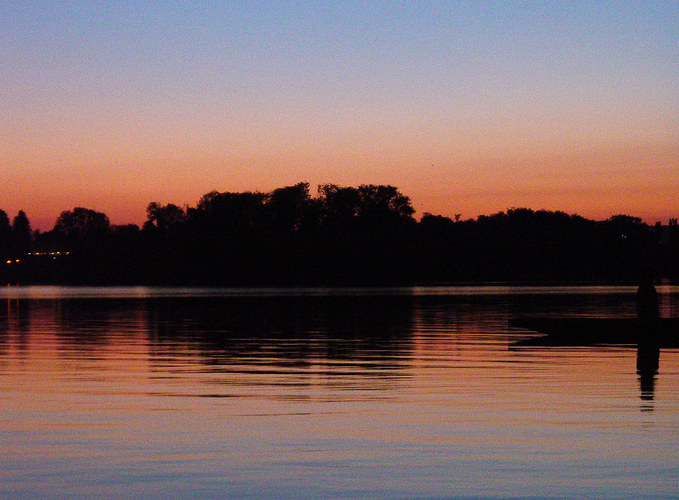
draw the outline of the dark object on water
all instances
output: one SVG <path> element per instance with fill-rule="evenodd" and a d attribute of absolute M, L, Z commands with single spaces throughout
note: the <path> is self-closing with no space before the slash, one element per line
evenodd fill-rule
<path fill-rule="evenodd" d="M 599 344 L 636 345 L 650 343 L 666 348 L 679 347 L 679 318 L 657 318 L 653 319 L 617 318 L 555 318 L 521 317 L 509 321 L 510 326 L 542 333 L 546 336 L 521 341 L 518 345 L 573 346 L 594 345 Z"/>
<path fill-rule="evenodd" d="M 550 348 L 607 345 L 636 348 L 637 352 L 636 365 L 643 411 L 653 411 L 653 403 L 655 392 L 655 384 L 659 368 L 660 348 L 679 348 L 679 318 L 641 318 L 546 318 L 526 317 L 510 320 L 510 326 L 539 332 L 545 335 L 527 339 L 514 343 L 509 349 L 522 349 L 526 347 L 546 347 Z"/>
<path fill-rule="evenodd" d="M 646 269 L 643 274 L 640 285 L 637 290 L 636 294 L 637 310 L 637 316 L 639 320 L 648 321 L 656 320 L 659 316 L 658 294 L 654 286 L 654 281 L 652 271 Z"/>
<path fill-rule="evenodd" d="M 656 343 L 639 343 L 637 351 L 637 361 L 636 366 L 639 379 L 640 388 L 641 392 L 640 396 L 643 401 L 651 401 L 654 399 L 655 383 L 659 368 L 659 360 L 660 348 Z M 647 407 L 646 410 L 652 409 L 652 407 Z"/>

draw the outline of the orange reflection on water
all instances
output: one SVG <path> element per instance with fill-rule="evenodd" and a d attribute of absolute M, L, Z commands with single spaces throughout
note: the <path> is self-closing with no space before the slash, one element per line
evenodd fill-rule
<path fill-rule="evenodd" d="M 653 398 L 643 400 L 638 378 L 636 349 L 619 347 L 521 347 L 515 342 L 536 334 L 507 328 L 507 320 L 513 310 L 529 307 L 548 313 L 582 310 L 625 312 L 634 302 L 599 300 L 602 295 L 486 295 L 383 297 L 288 297 L 166 298 L 8 300 L 0 319 L 0 419 L 4 456 L 0 486 L 2 493 L 44 494 L 54 488 L 76 495 L 101 494 L 153 496 L 176 494 L 269 496 L 283 483 L 288 493 L 329 496 L 348 491 L 423 496 L 502 496 L 510 489 L 518 495 L 610 493 L 613 478 L 621 491 L 653 491 L 661 495 L 672 491 L 674 478 L 662 473 L 679 461 L 679 351 L 662 350 Z"/>

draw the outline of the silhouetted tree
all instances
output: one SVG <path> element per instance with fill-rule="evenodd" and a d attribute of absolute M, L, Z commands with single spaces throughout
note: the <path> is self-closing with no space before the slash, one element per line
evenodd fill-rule
<path fill-rule="evenodd" d="M 334 184 L 318 185 L 319 200 L 321 208 L 321 222 L 324 226 L 328 226 L 337 229 L 348 229 L 352 224 L 355 217 L 358 213 L 360 201 L 360 195 L 357 189 L 352 187 L 341 187 Z"/>
<path fill-rule="evenodd" d="M 309 195 L 309 183 L 299 183 L 295 185 L 276 189 L 267 195 L 265 202 L 265 207 L 267 215 L 266 227 L 261 227 L 263 239 L 261 243 L 264 250 L 260 265 L 271 281 L 283 284 L 295 284 L 302 280 L 306 272 L 308 258 L 311 254 L 308 250 L 311 242 L 309 238 L 318 227 L 317 213 L 314 209 L 314 202 Z"/>
<path fill-rule="evenodd" d="M 31 248 L 32 234 L 31 226 L 28 218 L 23 210 L 20 210 L 13 220 L 11 237 L 10 252 L 15 258 L 19 258 L 28 252 Z"/>
<path fill-rule="evenodd" d="M 453 220 L 447 217 L 425 213 L 421 219 L 418 228 L 418 255 L 413 264 L 420 279 L 427 282 L 436 281 L 451 281 L 462 272 L 457 267 L 462 264 L 460 257 L 461 246 L 458 240 L 459 234 L 458 227 Z M 467 244 L 472 243 L 467 240 Z"/>
<path fill-rule="evenodd" d="M 67 241 L 74 242 L 89 242 L 100 239 L 108 233 L 110 226 L 109 218 L 103 213 L 81 207 L 77 207 L 70 211 L 63 211 L 57 219 L 53 231 L 63 236 Z"/>
<path fill-rule="evenodd" d="M 4 210 L 0 210 L 0 265 L 8 258 L 10 247 L 11 236 L 12 230 L 9 218 Z"/>
<path fill-rule="evenodd" d="M 56 271 L 62 275 L 65 280 L 76 283 L 106 283 L 118 280 L 113 263 L 114 250 L 110 244 L 111 233 L 109 220 L 106 214 L 91 209 L 76 207 L 71 210 L 62 212 L 57 219 L 51 232 L 41 235 L 40 246 L 45 246 L 69 253 L 68 258 L 60 259 Z"/>
<path fill-rule="evenodd" d="M 147 220 L 142 231 L 135 225 L 111 226 L 106 214 L 79 207 L 61 213 L 52 231 L 36 235 L 33 244 L 43 254 L 24 257 L 31 246 L 30 222 L 21 211 L 10 225 L 6 214 L 0 210 L 0 255 L 21 259 L 20 265 L 5 265 L 0 270 L 8 280 L 42 282 L 247 285 L 358 284 L 368 285 L 476 281 L 555 281 L 634 280 L 639 266 L 653 264 L 660 276 L 679 277 L 679 229 L 674 218 L 668 227 L 650 227 L 637 217 L 619 214 L 605 221 L 594 221 L 561 212 L 515 208 L 465 221 L 426 213 L 417 223 L 410 199 L 393 186 L 365 184 L 355 188 L 324 183 L 312 197 L 306 182 L 267 192 L 208 192 L 192 208 L 154 202 L 147 206 Z"/>
<path fill-rule="evenodd" d="M 394 186 L 363 185 L 358 188 L 338 186 L 334 184 L 319 185 L 320 232 L 316 253 L 323 263 L 321 268 L 326 280 L 332 282 L 385 283 L 404 280 L 413 266 L 405 263 L 413 258 L 412 236 L 415 224 L 409 198 L 403 195 Z"/>
<path fill-rule="evenodd" d="M 195 210 L 190 214 L 192 218 L 209 228 L 226 231 L 231 234 L 260 227 L 265 219 L 264 212 L 264 202 L 267 195 L 257 192 L 250 192 L 236 193 L 228 192 L 220 193 L 215 190 L 201 197 Z"/>
<path fill-rule="evenodd" d="M 358 216 L 383 223 L 393 220 L 411 220 L 415 211 L 412 206 L 409 198 L 401 193 L 396 187 L 387 185 L 361 185 L 358 189 L 359 200 L 358 209 Z"/>
<path fill-rule="evenodd" d="M 162 205 L 156 202 L 151 202 L 147 207 L 147 221 L 144 226 L 147 228 L 154 228 L 164 234 L 173 233 L 178 233 L 186 221 L 186 212 L 181 208 L 173 204 Z"/>
<path fill-rule="evenodd" d="M 188 216 L 185 210 L 178 206 L 173 204 L 162 205 L 157 202 L 151 202 L 147 207 L 147 221 L 144 223 L 140 253 L 147 274 L 158 279 L 164 283 L 171 281 L 185 281 L 187 277 L 187 258 L 190 254 L 190 243 L 187 233 L 187 226 Z"/>
<path fill-rule="evenodd" d="M 236 284 L 261 281 L 267 272 L 266 267 L 268 257 L 266 242 L 267 215 L 265 206 L 266 194 L 258 192 L 246 192 L 240 193 L 211 191 L 201 198 L 196 207 L 188 209 L 188 238 L 190 242 L 190 262 L 185 264 L 193 270 L 192 277 L 201 281 Z"/>
<path fill-rule="evenodd" d="M 305 221 L 310 202 L 309 183 L 300 183 L 295 185 L 276 189 L 269 194 L 266 203 L 266 207 L 269 213 L 270 220 L 275 231 L 279 234 L 285 234 L 290 235 L 299 230 Z"/>

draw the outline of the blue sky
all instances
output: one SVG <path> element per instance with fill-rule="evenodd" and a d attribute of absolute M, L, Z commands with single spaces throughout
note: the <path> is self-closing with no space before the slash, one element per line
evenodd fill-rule
<path fill-rule="evenodd" d="M 116 222 L 140 221 L 148 201 L 191 203 L 208 190 L 267 189 L 296 182 L 393 183 L 412 196 L 419 211 L 474 216 L 518 205 L 573 211 L 600 218 L 625 210 L 650 218 L 667 216 L 679 210 L 671 191 L 679 192 L 679 2 L 169 2 L 9 2 L 0 13 L 0 87 L 0 137 L 6 148 L 0 155 L 5 187 L 0 189 L 0 207 L 10 212 L 23 208 L 49 226 L 61 210 L 84 204 L 109 213 Z"/>

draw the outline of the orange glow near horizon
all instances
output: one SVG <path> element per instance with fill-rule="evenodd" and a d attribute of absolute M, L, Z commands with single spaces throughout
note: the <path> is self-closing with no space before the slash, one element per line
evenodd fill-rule
<path fill-rule="evenodd" d="M 679 67 L 676 56 L 679 10 L 674 3 L 630 6 L 595 4 L 581 8 L 546 2 L 540 9 L 517 6 L 404 3 L 357 9 L 343 4 L 332 10 L 308 6 L 202 6 L 177 13 L 177 6 L 56 6 L 7 9 L 0 18 L 7 45 L 6 69 L 0 77 L 9 99 L 0 104 L 0 207 L 11 216 L 23 208 L 35 228 L 50 229 L 60 212 L 79 206 L 105 212 L 114 224 L 143 223 L 149 201 L 192 205 L 208 191 L 268 190 L 305 181 L 315 190 L 316 184 L 392 184 L 411 197 L 419 217 L 425 212 L 469 218 L 517 207 L 559 210 L 601 220 L 619 212 L 639 216 L 650 223 L 679 215 Z"/>
<path fill-rule="evenodd" d="M 309 182 L 313 194 L 317 184 L 334 183 L 342 185 L 377 184 L 397 185 L 411 199 L 419 217 L 426 212 L 452 217 L 459 213 L 465 219 L 518 207 L 564 211 L 599 220 L 621 213 L 642 217 L 648 223 L 679 216 L 679 148 L 672 145 L 604 146 L 588 149 L 563 146 L 551 148 L 527 147 L 513 151 L 456 151 L 439 143 L 440 151 L 426 151 L 426 141 L 409 141 L 396 137 L 390 145 L 385 137 L 371 144 L 335 144 L 326 148 L 310 142 L 294 148 L 287 144 L 269 144 L 268 152 L 259 147 L 251 152 L 212 148 L 166 154 L 157 158 L 141 149 L 116 154 L 105 151 L 69 156 L 66 151 L 40 159 L 39 151 L 12 158 L 4 157 L 3 163 L 10 166 L 7 182 L 0 189 L 1 208 L 11 217 L 20 209 L 26 211 L 34 227 L 49 231 L 61 211 L 81 206 L 105 212 L 114 224 L 144 223 L 146 205 L 152 201 L 192 206 L 208 191 L 265 191 L 299 182 Z M 107 154 L 112 154 L 113 160 L 105 160 Z M 23 168 L 28 163 L 37 168 Z"/>

